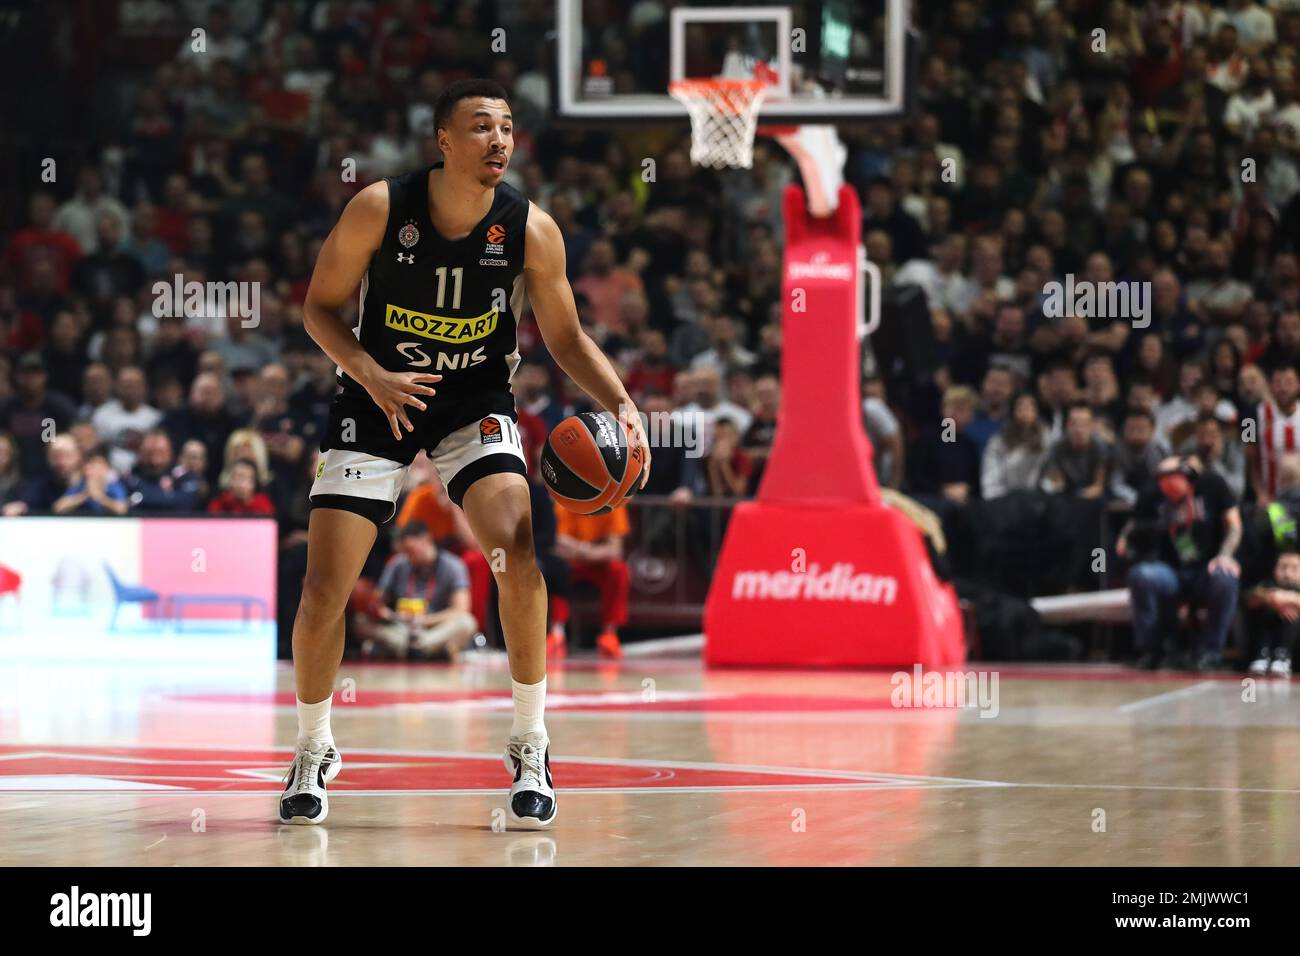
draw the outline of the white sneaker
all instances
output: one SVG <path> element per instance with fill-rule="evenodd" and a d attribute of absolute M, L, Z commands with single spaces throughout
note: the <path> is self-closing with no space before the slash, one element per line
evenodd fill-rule
<path fill-rule="evenodd" d="M 510 738 L 505 755 L 505 767 L 514 777 L 509 793 L 508 812 L 510 821 L 517 826 L 532 829 L 539 829 L 549 826 L 557 816 L 557 805 L 549 763 L 549 740 L 541 734 L 535 733 Z"/>
<path fill-rule="evenodd" d="M 313 749 L 299 748 L 284 780 L 285 785 L 279 803 L 279 821 L 283 824 L 315 825 L 324 821 L 328 814 L 328 800 L 325 786 L 341 772 L 342 763 L 340 754 L 332 744 L 320 744 Z"/>
<path fill-rule="evenodd" d="M 1280 657 L 1273 660 L 1270 667 L 1269 673 L 1273 676 L 1290 678 L 1292 670 L 1290 658 L 1285 657 Z"/>
<path fill-rule="evenodd" d="M 1264 675 L 1268 673 L 1270 668 L 1269 654 L 1265 653 L 1251 663 L 1248 669 L 1248 673 L 1255 675 Z"/>

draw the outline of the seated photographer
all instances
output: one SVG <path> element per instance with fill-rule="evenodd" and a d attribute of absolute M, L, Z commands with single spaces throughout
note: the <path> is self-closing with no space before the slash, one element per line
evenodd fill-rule
<path fill-rule="evenodd" d="M 1199 458 L 1171 456 L 1161 462 L 1154 482 L 1140 494 L 1132 516 L 1117 539 L 1116 552 L 1122 558 L 1139 551 L 1141 542 L 1151 541 L 1154 559 L 1142 560 L 1130 569 L 1128 580 L 1134 635 L 1140 669 L 1156 669 L 1164 652 L 1162 627 L 1163 611 L 1199 602 L 1206 608 L 1199 644 L 1189 649 L 1185 669 L 1200 670 L 1217 667 L 1236 612 L 1240 570 L 1235 554 L 1243 533 L 1239 506 L 1221 475 L 1203 470 Z"/>
<path fill-rule="evenodd" d="M 382 656 L 421 659 L 453 659 L 472 639 L 478 628 L 470 609 L 469 579 L 464 563 L 448 551 L 438 547 L 427 527 L 419 520 L 412 520 L 398 530 L 398 549 L 384 567 L 377 584 L 378 600 L 374 615 L 358 614 L 354 621 L 365 657 Z"/>

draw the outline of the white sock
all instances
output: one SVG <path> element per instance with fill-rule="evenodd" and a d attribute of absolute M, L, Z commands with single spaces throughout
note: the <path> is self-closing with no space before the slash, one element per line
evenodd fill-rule
<path fill-rule="evenodd" d="M 334 741 L 330 724 L 332 695 L 317 703 L 307 703 L 297 698 L 297 709 L 299 729 L 297 747 L 306 747 L 315 742 L 323 742 L 333 745 Z"/>
<path fill-rule="evenodd" d="M 516 737 L 531 733 L 538 733 L 545 737 L 546 733 L 543 720 L 546 690 L 546 677 L 536 684 L 525 684 L 512 680 L 512 693 L 514 708 L 514 716 L 510 736 Z"/>

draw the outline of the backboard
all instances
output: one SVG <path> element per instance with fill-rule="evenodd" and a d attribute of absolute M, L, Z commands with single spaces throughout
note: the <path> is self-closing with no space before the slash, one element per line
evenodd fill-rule
<path fill-rule="evenodd" d="M 559 118 L 592 122 L 684 120 L 685 108 L 666 93 L 670 81 L 690 78 L 751 75 L 756 62 L 775 74 L 776 86 L 763 102 L 759 118 L 765 124 L 851 121 L 896 116 L 906 112 L 909 81 L 910 0 L 702 0 L 697 6 L 668 0 L 658 3 L 626 3 L 622 0 L 555 0 L 557 20 L 553 104 Z"/>

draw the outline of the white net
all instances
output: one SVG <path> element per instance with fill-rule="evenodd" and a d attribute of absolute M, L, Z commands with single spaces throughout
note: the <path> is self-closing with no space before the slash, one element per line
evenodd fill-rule
<path fill-rule="evenodd" d="M 752 167 L 752 151 L 760 106 L 771 86 L 762 79 L 691 79 L 670 83 L 669 92 L 685 106 L 691 119 L 692 133 L 691 162 L 716 169 Z"/>

